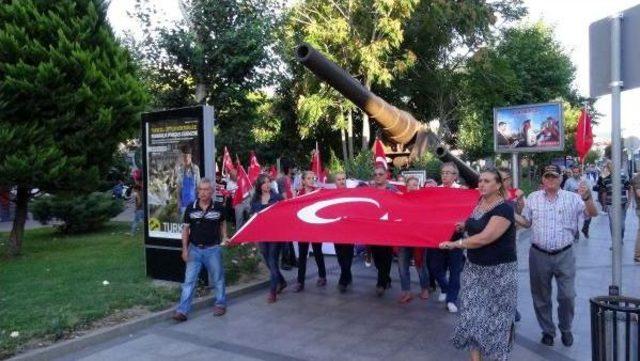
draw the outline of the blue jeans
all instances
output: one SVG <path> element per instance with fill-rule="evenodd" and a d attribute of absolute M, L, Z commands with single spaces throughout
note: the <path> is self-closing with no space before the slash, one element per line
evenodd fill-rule
<path fill-rule="evenodd" d="M 224 268 L 222 260 L 222 248 L 218 246 L 203 248 L 199 248 L 189 244 L 188 257 L 185 273 L 185 280 L 182 286 L 181 298 L 176 311 L 186 315 L 191 310 L 191 305 L 198 279 L 198 276 L 203 265 L 205 266 L 209 274 L 210 287 L 215 287 L 216 296 L 215 305 L 222 308 L 226 307 L 225 279 L 224 278 Z"/>
<path fill-rule="evenodd" d="M 451 250 L 429 249 L 427 252 L 427 257 L 429 264 L 430 270 L 434 275 L 441 290 L 441 292 L 446 293 L 446 302 L 450 302 L 457 303 L 458 296 L 460 289 L 460 276 L 465 262 L 465 258 L 462 250 Z M 447 280 L 447 269 L 449 272 L 449 277 Z"/>
<path fill-rule="evenodd" d="M 136 233 L 139 224 L 144 218 L 144 210 L 142 209 L 138 209 L 140 210 L 135 210 L 134 217 L 134 219 L 131 226 L 131 233 L 132 235 Z"/>
<path fill-rule="evenodd" d="M 401 290 L 406 292 L 410 291 L 410 265 L 413 254 L 414 248 L 410 247 L 400 247 L 398 255 L 398 268 L 401 286 Z M 426 265 L 426 252 L 423 253 L 422 267 L 415 267 L 418 274 L 422 290 L 429 288 L 429 277 Z"/>
<path fill-rule="evenodd" d="M 625 229 L 625 223 L 627 211 L 627 204 L 623 204 L 622 206 L 621 213 L 621 233 L 622 231 L 621 237 L 621 241 L 624 237 Z M 608 214 L 610 230 L 611 235 L 613 235 L 613 208 L 610 204 L 608 207 Z"/>
<path fill-rule="evenodd" d="M 285 280 L 279 269 L 279 255 L 282 248 L 282 243 L 274 242 L 262 242 L 258 244 L 265 262 L 269 270 L 270 274 L 270 289 L 271 293 L 275 293 L 279 284 L 284 284 Z"/>

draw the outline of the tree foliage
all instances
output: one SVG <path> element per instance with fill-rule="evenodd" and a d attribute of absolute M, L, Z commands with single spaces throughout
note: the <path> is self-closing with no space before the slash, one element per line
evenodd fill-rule
<path fill-rule="evenodd" d="M 118 143 L 134 134 L 139 127 L 138 116 L 146 103 L 147 97 L 138 79 L 137 69 L 128 53 L 115 38 L 106 19 L 106 2 L 98 0 L 78 0 L 42 1 L 24 0 L 0 4 L 0 145 L 0 186 L 17 187 L 17 211 L 11 236 L 12 252 L 19 253 L 28 199 L 32 189 L 48 192 L 79 192 L 93 190 L 108 171 Z"/>
<path fill-rule="evenodd" d="M 572 84 L 575 77 L 575 69 L 564 49 L 553 37 L 553 31 L 541 23 L 523 25 L 503 31 L 499 42 L 480 50 L 468 61 L 464 77 L 464 98 L 461 108 L 462 114 L 458 144 L 472 160 L 493 154 L 493 107 L 546 102 L 556 100 L 566 100 L 570 106 L 565 105 L 565 115 L 567 136 L 576 131 L 572 112 L 579 104 L 581 100 Z M 571 152 L 573 143 L 572 138 L 567 138 L 565 150 Z"/>
<path fill-rule="evenodd" d="M 277 65 L 273 60 L 272 48 L 278 20 L 277 13 L 282 5 L 275 0 L 263 1 L 241 0 L 181 0 L 182 19 L 168 24 L 159 24 L 154 22 L 157 11 L 150 0 L 137 0 L 136 16 L 142 25 L 145 35 L 144 39 L 139 43 L 132 41 L 131 46 L 138 48 L 138 55 L 145 66 L 149 86 L 154 96 L 154 105 L 159 108 L 169 108 L 196 104 L 199 95 L 215 108 L 217 144 L 228 146 L 232 151 L 247 154 L 256 144 L 255 132 L 250 131 L 258 114 L 265 109 L 257 109 L 263 104 L 258 101 L 262 96 L 256 93 L 262 88 L 272 84 L 273 70 Z"/>
<path fill-rule="evenodd" d="M 306 0 L 294 5 L 288 14 L 285 26 L 285 38 L 288 44 L 296 45 L 302 42 L 309 43 L 360 81 L 369 89 L 373 86 L 388 87 L 393 79 L 403 71 L 411 60 L 408 52 L 400 50 L 404 37 L 404 24 L 410 17 L 418 1 L 412 0 L 387 1 L 383 0 L 336 0 L 332 1 Z M 353 105 L 334 90 L 324 84 L 320 84 L 313 75 L 306 72 L 298 72 L 301 92 L 296 95 L 301 137 L 305 137 L 322 122 L 326 122 L 335 130 L 346 130 L 349 116 L 355 109 Z M 368 148 L 369 125 L 367 116 L 362 114 L 363 126 L 363 148 Z"/>
<path fill-rule="evenodd" d="M 383 90 L 384 95 L 407 108 L 416 118 L 426 122 L 435 119 L 439 119 L 438 135 L 446 141 L 452 143 L 456 140 L 460 116 L 459 108 L 464 97 L 464 70 L 468 59 L 482 47 L 493 41 L 495 33 L 512 22 L 521 18 L 526 12 L 521 0 L 473 1 L 455 1 L 421 0 L 406 26 L 404 41 L 401 50 L 409 53 L 414 60 L 402 77 L 397 78 L 391 90 Z"/>

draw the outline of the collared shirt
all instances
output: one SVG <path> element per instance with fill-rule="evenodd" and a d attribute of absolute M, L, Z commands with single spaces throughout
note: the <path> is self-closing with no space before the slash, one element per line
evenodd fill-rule
<path fill-rule="evenodd" d="M 225 221 L 224 213 L 224 206 L 220 203 L 211 201 L 209 205 L 206 209 L 201 209 L 198 199 L 192 203 L 188 205 L 185 211 L 183 224 L 189 225 L 189 241 L 194 244 L 208 247 L 220 244 L 221 240 L 221 233 L 220 226 L 221 222 Z"/>
<path fill-rule="evenodd" d="M 530 194 L 526 201 L 522 216 L 532 223 L 532 230 L 533 232 L 532 243 L 545 250 L 549 251 L 553 251 L 561 249 L 573 243 L 578 230 L 578 225 L 585 216 L 585 205 L 578 194 L 562 190 L 559 190 L 555 199 L 549 199 L 543 189 Z"/>

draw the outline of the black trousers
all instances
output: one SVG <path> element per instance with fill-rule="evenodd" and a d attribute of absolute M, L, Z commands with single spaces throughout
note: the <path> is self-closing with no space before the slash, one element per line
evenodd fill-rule
<path fill-rule="evenodd" d="M 385 246 L 372 246 L 370 247 L 375 266 L 378 272 L 377 283 L 376 287 L 381 287 L 386 288 L 390 286 L 391 282 L 390 274 L 393 257 L 393 248 Z"/>
<path fill-rule="evenodd" d="M 299 242 L 298 273 L 297 280 L 300 284 L 304 285 L 306 275 L 306 271 L 307 259 L 309 247 L 309 243 Z M 318 271 L 318 276 L 321 278 L 326 278 L 326 270 L 324 261 L 324 257 L 322 251 L 322 243 L 312 243 L 313 254 L 317 265 Z"/>
<path fill-rule="evenodd" d="M 282 266 L 287 265 L 293 267 L 297 266 L 296 265 L 296 259 L 293 244 L 293 242 L 286 242 L 282 244 L 281 261 Z"/>
<path fill-rule="evenodd" d="M 334 244 L 337 260 L 341 270 L 340 278 L 338 283 L 341 285 L 346 286 L 352 283 L 352 277 L 351 268 L 354 252 L 354 244 Z"/>

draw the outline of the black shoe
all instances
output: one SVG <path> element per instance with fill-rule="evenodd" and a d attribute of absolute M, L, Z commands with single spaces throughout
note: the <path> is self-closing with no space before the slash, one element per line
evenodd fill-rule
<path fill-rule="evenodd" d="M 573 336 L 571 332 L 562 332 L 561 339 L 564 346 L 568 347 L 572 346 L 573 342 Z"/>
<path fill-rule="evenodd" d="M 345 293 L 347 290 L 347 285 L 340 284 L 339 283 L 337 287 L 340 293 Z"/>
<path fill-rule="evenodd" d="M 516 322 L 520 322 L 521 318 L 521 315 L 518 310 L 516 310 L 515 321 Z"/>
<path fill-rule="evenodd" d="M 586 239 L 587 238 L 588 240 L 589 236 L 589 230 L 587 229 L 582 229 L 582 232 Z"/>
<path fill-rule="evenodd" d="M 384 288 L 386 287 L 378 286 L 376 288 L 376 294 L 378 297 L 382 297 L 384 294 L 386 289 Z"/>
<path fill-rule="evenodd" d="M 551 335 L 543 333 L 543 336 L 541 340 L 541 343 L 548 346 L 553 346 L 554 344 L 554 339 Z"/>

